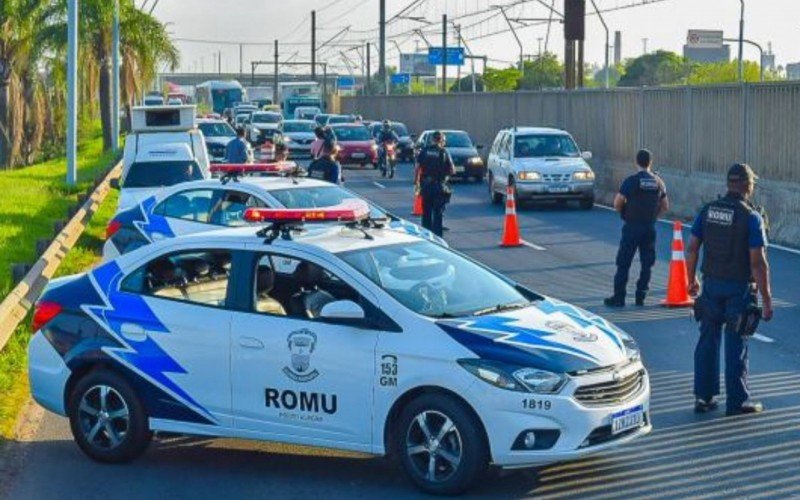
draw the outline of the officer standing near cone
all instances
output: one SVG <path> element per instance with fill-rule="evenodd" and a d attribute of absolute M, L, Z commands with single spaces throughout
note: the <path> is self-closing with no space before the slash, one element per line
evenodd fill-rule
<path fill-rule="evenodd" d="M 714 398 L 719 392 L 719 367 L 720 345 L 723 327 L 725 332 L 725 380 L 727 399 L 727 415 L 762 412 L 762 403 L 750 400 L 747 381 L 748 361 L 747 338 L 754 333 L 759 319 L 769 320 L 773 317 L 769 270 L 766 252 L 767 239 L 764 219 L 750 202 L 757 177 L 747 164 L 734 164 L 727 173 L 727 195 L 703 207 L 693 226 L 686 257 L 691 294 L 696 295 L 700 288 L 696 275 L 700 247 L 703 247 L 703 280 L 702 295 L 696 300 L 696 316 L 700 323 L 700 336 L 695 352 L 695 412 L 708 412 L 718 407 Z M 763 309 L 757 308 L 757 295 L 760 291 Z"/>
<path fill-rule="evenodd" d="M 638 307 L 643 305 L 648 291 L 652 268 L 656 259 L 656 232 L 655 225 L 659 215 L 669 209 L 669 203 L 664 182 L 651 171 L 652 163 L 652 154 L 648 149 L 642 149 L 637 153 L 636 160 L 638 172 L 624 180 L 614 200 L 614 207 L 621 215 L 625 223 L 622 229 L 622 235 L 616 259 L 617 270 L 614 280 L 614 295 L 604 300 L 605 305 L 609 307 L 624 307 L 630 268 L 634 257 L 638 250 L 641 266 L 641 270 L 636 291 L 635 302 Z"/>
<path fill-rule="evenodd" d="M 449 178 L 456 173 L 453 161 L 445 146 L 445 139 L 442 131 L 435 131 L 432 135 L 432 143 L 420 151 L 417 160 L 418 168 L 419 190 L 422 200 L 422 226 L 441 237 L 443 232 L 443 214 L 446 204 L 450 202 L 451 192 L 449 185 Z"/>

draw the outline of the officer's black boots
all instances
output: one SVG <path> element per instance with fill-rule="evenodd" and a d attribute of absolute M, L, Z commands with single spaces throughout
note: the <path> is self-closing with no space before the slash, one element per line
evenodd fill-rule
<path fill-rule="evenodd" d="M 625 307 L 625 299 L 621 297 L 615 296 L 604 299 L 605 306 L 612 308 L 620 308 Z"/>
<path fill-rule="evenodd" d="M 718 407 L 718 403 L 713 397 L 707 401 L 700 398 L 696 399 L 695 406 L 695 413 L 706 413 L 714 410 Z"/>
<path fill-rule="evenodd" d="M 638 306 L 644 306 L 645 303 L 646 293 L 641 292 L 637 292 L 636 294 L 635 301 L 635 305 Z"/>
<path fill-rule="evenodd" d="M 752 414 L 759 413 L 763 412 L 764 408 L 762 403 L 760 402 L 748 400 L 743 403 L 739 408 L 735 409 L 729 409 L 725 412 L 727 416 L 731 416 L 745 414 Z"/>

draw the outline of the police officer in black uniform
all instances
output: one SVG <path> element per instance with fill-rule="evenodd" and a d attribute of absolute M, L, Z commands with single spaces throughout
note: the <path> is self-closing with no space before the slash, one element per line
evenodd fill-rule
<path fill-rule="evenodd" d="M 455 174 L 455 170 L 453 160 L 445 148 L 445 139 L 443 133 L 436 130 L 432 135 L 432 143 L 421 150 L 417 158 L 418 170 L 418 179 L 423 208 L 422 226 L 441 237 L 443 230 L 443 214 L 446 204 L 450 202 L 451 191 L 449 185 L 449 177 Z"/>
<path fill-rule="evenodd" d="M 747 381 L 748 361 L 747 337 L 741 326 L 751 314 L 760 314 L 766 322 L 773 316 L 769 271 L 766 253 L 767 240 L 764 219 L 750 202 L 757 177 L 747 164 L 735 164 L 729 170 L 727 176 L 728 194 L 702 208 L 693 226 L 686 257 L 691 294 L 696 295 L 700 288 L 696 275 L 700 247 L 704 249 L 702 266 L 703 278 L 702 294 L 697 300 L 697 311 L 700 323 L 700 336 L 695 352 L 695 412 L 708 412 L 718 407 L 714 398 L 719 392 L 719 366 L 720 346 L 723 327 L 725 332 L 725 380 L 727 399 L 727 415 L 762 412 L 763 404 L 750 400 Z M 763 309 L 756 308 L 758 291 L 761 295 Z"/>
<path fill-rule="evenodd" d="M 660 214 L 668 210 L 669 206 L 665 185 L 661 178 L 651 171 L 652 155 L 650 151 L 643 149 L 637 153 L 636 160 L 638 172 L 624 180 L 614 201 L 614 206 L 625 222 L 616 260 L 617 270 L 614 280 L 614 295 L 604 300 L 605 305 L 609 307 L 624 307 L 630 268 L 635 254 L 639 252 L 641 270 L 636 291 L 635 302 L 638 307 L 643 305 L 648 291 L 652 268 L 656 259 L 655 245 L 656 241 L 655 224 Z"/>

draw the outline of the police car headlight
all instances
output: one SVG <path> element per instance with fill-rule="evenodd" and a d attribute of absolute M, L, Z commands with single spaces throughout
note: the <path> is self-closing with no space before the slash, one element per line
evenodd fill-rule
<path fill-rule="evenodd" d="M 626 355 L 629 359 L 635 361 L 641 359 L 641 355 L 639 347 L 637 342 L 628 334 L 624 332 L 620 332 L 620 337 L 624 346 Z"/>
<path fill-rule="evenodd" d="M 537 181 L 541 179 L 541 174 L 537 172 L 527 171 L 523 172 L 520 172 L 518 175 L 519 180 L 526 181 Z"/>
<path fill-rule="evenodd" d="M 578 171 L 573 174 L 573 180 L 580 181 L 585 181 L 594 180 L 595 176 L 594 172 L 590 171 Z"/>
<path fill-rule="evenodd" d="M 461 366 L 480 379 L 496 387 L 507 390 L 519 392 L 528 392 L 550 394 L 558 392 L 567 380 L 564 375 L 532 368 L 516 368 L 497 362 L 474 359 L 463 359 L 458 361 Z"/>

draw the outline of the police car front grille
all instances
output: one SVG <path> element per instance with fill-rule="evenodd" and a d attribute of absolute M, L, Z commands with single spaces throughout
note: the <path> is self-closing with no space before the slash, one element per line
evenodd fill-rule
<path fill-rule="evenodd" d="M 644 386 L 644 370 L 640 370 L 632 374 L 617 380 L 578 387 L 575 392 L 574 397 L 582 404 L 586 406 L 604 406 L 613 405 L 625 402 L 631 399 L 640 393 Z"/>
<path fill-rule="evenodd" d="M 565 182 L 569 181 L 571 177 L 571 173 L 566 173 L 564 174 L 543 174 L 542 177 L 543 181 L 548 182 Z"/>

